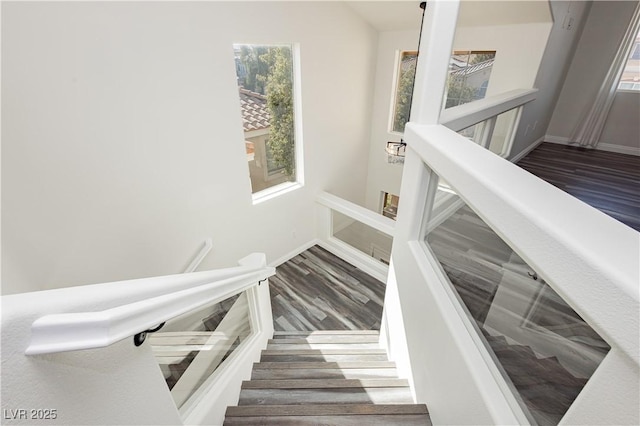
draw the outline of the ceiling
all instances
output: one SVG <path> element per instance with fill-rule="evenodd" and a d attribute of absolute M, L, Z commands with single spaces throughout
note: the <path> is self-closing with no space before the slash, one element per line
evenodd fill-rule
<path fill-rule="evenodd" d="M 458 26 L 468 27 L 481 26 L 507 25 L 533 23 L 552 22 L 551 14 L 548 1 L 534 0 L 491 1 L 477 0 L 468 0 L 461 3 L 458 21 Z M 419 7 L 419 1 L 397 0 L 393 1 L 347 1 L 346 4 L 374 28 L 379 31 L 392 31 L 412 29 L 419 29 L 422 15 L 422 11 Z"/>
<path fill-rule="evenodd" d="M 422 16 L 422 11 L 419 7 L 419 1 L 395 0 L 397 1 L 349 1 L 344 2 L 374 28 L 379 31 L 388 31 L 414 29 L 419 29 Z"/>

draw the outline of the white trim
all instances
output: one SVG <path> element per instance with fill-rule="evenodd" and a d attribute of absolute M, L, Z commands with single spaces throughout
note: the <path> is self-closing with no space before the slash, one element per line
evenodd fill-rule
<path fill-rule="evenodd" d="M 383 263 L 360 251 L 334 237 L 332 237 L 325 241 L 320 240 L 317 244 L 321 247 L 344 260 L 350 263 L 354 266 L 360 269 L 372 277 L 386 284 L 389 267 Z"/>
<path fill-rule="evenodd" d="M 237 275 L 224 279 L 204 282 L 182 290 L 170 292 L 154 297 L 100 311 L 52 314 L 43 316 L 35 320 L 31 327 L 31 341 L 25 352 L 26 355 L 34 355 L 105 347 L 143 331 L 154 327 L 172 318 L 211 303 L 225 299 L 256 285 L 258 281 L 275 274 L 275 268 L 263 266 L 266 262 L 263 254 L 254 253 L 239 261 L 241 266 Z M 183 274 L 172 277 L 177 287 L 192 274 Z M 159 276 L 159 281 L 166 278 Z"/>
<path fill-rule="evenodd" d="M 252 199 L 253 205 L 256 205 L 266 201 L 270 200 L 286 193 L 291 192 L 297 189 L 302 188 L 302 183 L 295 181 L 297 182 L 286 182 L 267 188 L 252 195 Z M 298 172 L 296 171 L 296 177 Z"/>
<path fill-rule="evenodd" d="M 325 192 L 321 192 L 316 199 L 318 203 L 332 210 L 336 211 L 367 225 L 377 230 L 393 237 L 395 233 L 395 221 L 387 217 L 329 193 Z"/>
<path fill-rule="evenodd" d="M 515 108 L 519 107 L 536 99 L 537 95 L 538 89 L 516 89 L 507 92 L 444 110 L 441 116 L 440 123 L 454 131 L 459 131 Z"/>
<path fill-rule="evenodd" d="M 310 241 L 303 244 L 297 248 L 293 250 L 273 261 L 268 264 L 268 266 L 273 267 L 277 267 L 283 264 L 294 257 L 302 253 L 315 245 L 319 244 L 320 240 L 318 239 L 314 239 Z"/>
<path fill-rule="evenodd" d="M 189 265 L 184 272 L 189 273 L 194 272 L 213 247 L 212 238 L 209 237 L 204 241 L 204 245 Z"/>
<path fill-rule="evenodd" d="M 638 156 L 640 156 L 640 146 L 636 147 L 625 146 L 614 144 L 608 143 L 604 143 L 600 142 L 595 148 L 586 148 L 588 149 L 592 149 L 623 154 Z M 572 146 L 580 148 L 585 148 L 574 142 L 571 142 L 569 138 L 550 135 L 544 135 L 544 142 L 546 142 L 563 145 Z"/>
<path fill-rule="evenodd" d="M 545 141 L 545 136 L 543 136 L 533 142 L 527 147 L 517 154 L 509 159 L 512 163 L 516 163 L 519 161 L 531 152 L 541 144 L 541 143 Z"/>

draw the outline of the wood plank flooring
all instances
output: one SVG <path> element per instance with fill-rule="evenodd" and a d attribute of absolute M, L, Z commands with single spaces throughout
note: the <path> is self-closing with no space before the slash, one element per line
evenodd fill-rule
<path fill-rule="evenodd" d="M 548 143 L 543 143 L 516 164 L 524 169 L 636 230 L 640 232 L 640 157 L 635 156 Z"/>
<path fill-rule="evenodd" d="M 313 330 L 379 330 L 381 320 L 385 288 L 385 284 L 373 278 L 364 272 L 318 246 L 315 246 L 277 267 L 276 275 L 269 279 L 274 323 L 274 329 L 278 331 Z"/>

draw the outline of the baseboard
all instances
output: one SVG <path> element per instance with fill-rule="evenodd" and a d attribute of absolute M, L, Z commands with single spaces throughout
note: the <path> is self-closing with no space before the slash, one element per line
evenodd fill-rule
<path fill-rule="evenodd" d="M 350 263 L 354 266 L 360 269 L 372 277 L 384 283 L 387 281 L 388 270 L 388 266 L 365 254 L 343 242 L 335 238 L 331 238 L 327 241 L 319 240 L 318 245 L 338 257 Z"/>
<path fill-rule="evenodd" d="M 510 158 L 509 162 L 510 160 L 512 163 L 516 163 L 519 161 L 532 151 L 537 147 L 543 142 L 545 141 L 545 136 L 543 136 L 536 140 L 523 150 L 519 153 L 511 158 Z"/>
<path fill-rule="evenodd" d="M 623 146 L 615 144 L 605 143 L 599 142 L 595 149 L 597 150 L 617 153 L 631 155 L 640 156 L 640 147 L 635 147 Z M 577 146 L 577 144 L 572 143 L 569 138 L 550 135 L 546 135 L 543 140 L 546 142 L 571 146 Z"/>
<path fill-rule="evenodd" d="M 603 143 L 599 143 L 595 149 L 605 151 L 611 152 L 630 155 L 640 156 L 640 147 L 635 147 L 623 146 L 615 144 Z"/>
<path fill-rule="evenodd" d="M 310 248 L 319 243 L 320 240 L 316 239 L 307 242 L 297 248 L 275 260 L 269 263 L 268 266 L 272 267 L 276 267 L 281 265 L 290 259 L 309 249 Z"/>

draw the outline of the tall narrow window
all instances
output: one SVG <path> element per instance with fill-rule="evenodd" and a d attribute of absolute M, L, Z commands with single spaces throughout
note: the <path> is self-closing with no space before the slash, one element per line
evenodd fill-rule
<path fill-rule="evenodd" d="M 297 181 L 295 108 L 294 89 L 294 66 L 293 49 L 291 45 L 258 45 L 234 44 L 237 80 L 242 114 L 245 145 L 253 194 L 284 183 Z"/>
<path fill-rule="evenodd" d="M 631 90 L 640 91 L 640 30 L 636 36 L 633 42 L 628 59 L 624 65 L 624 68 L 618 86 L 618 90 Z"/>

